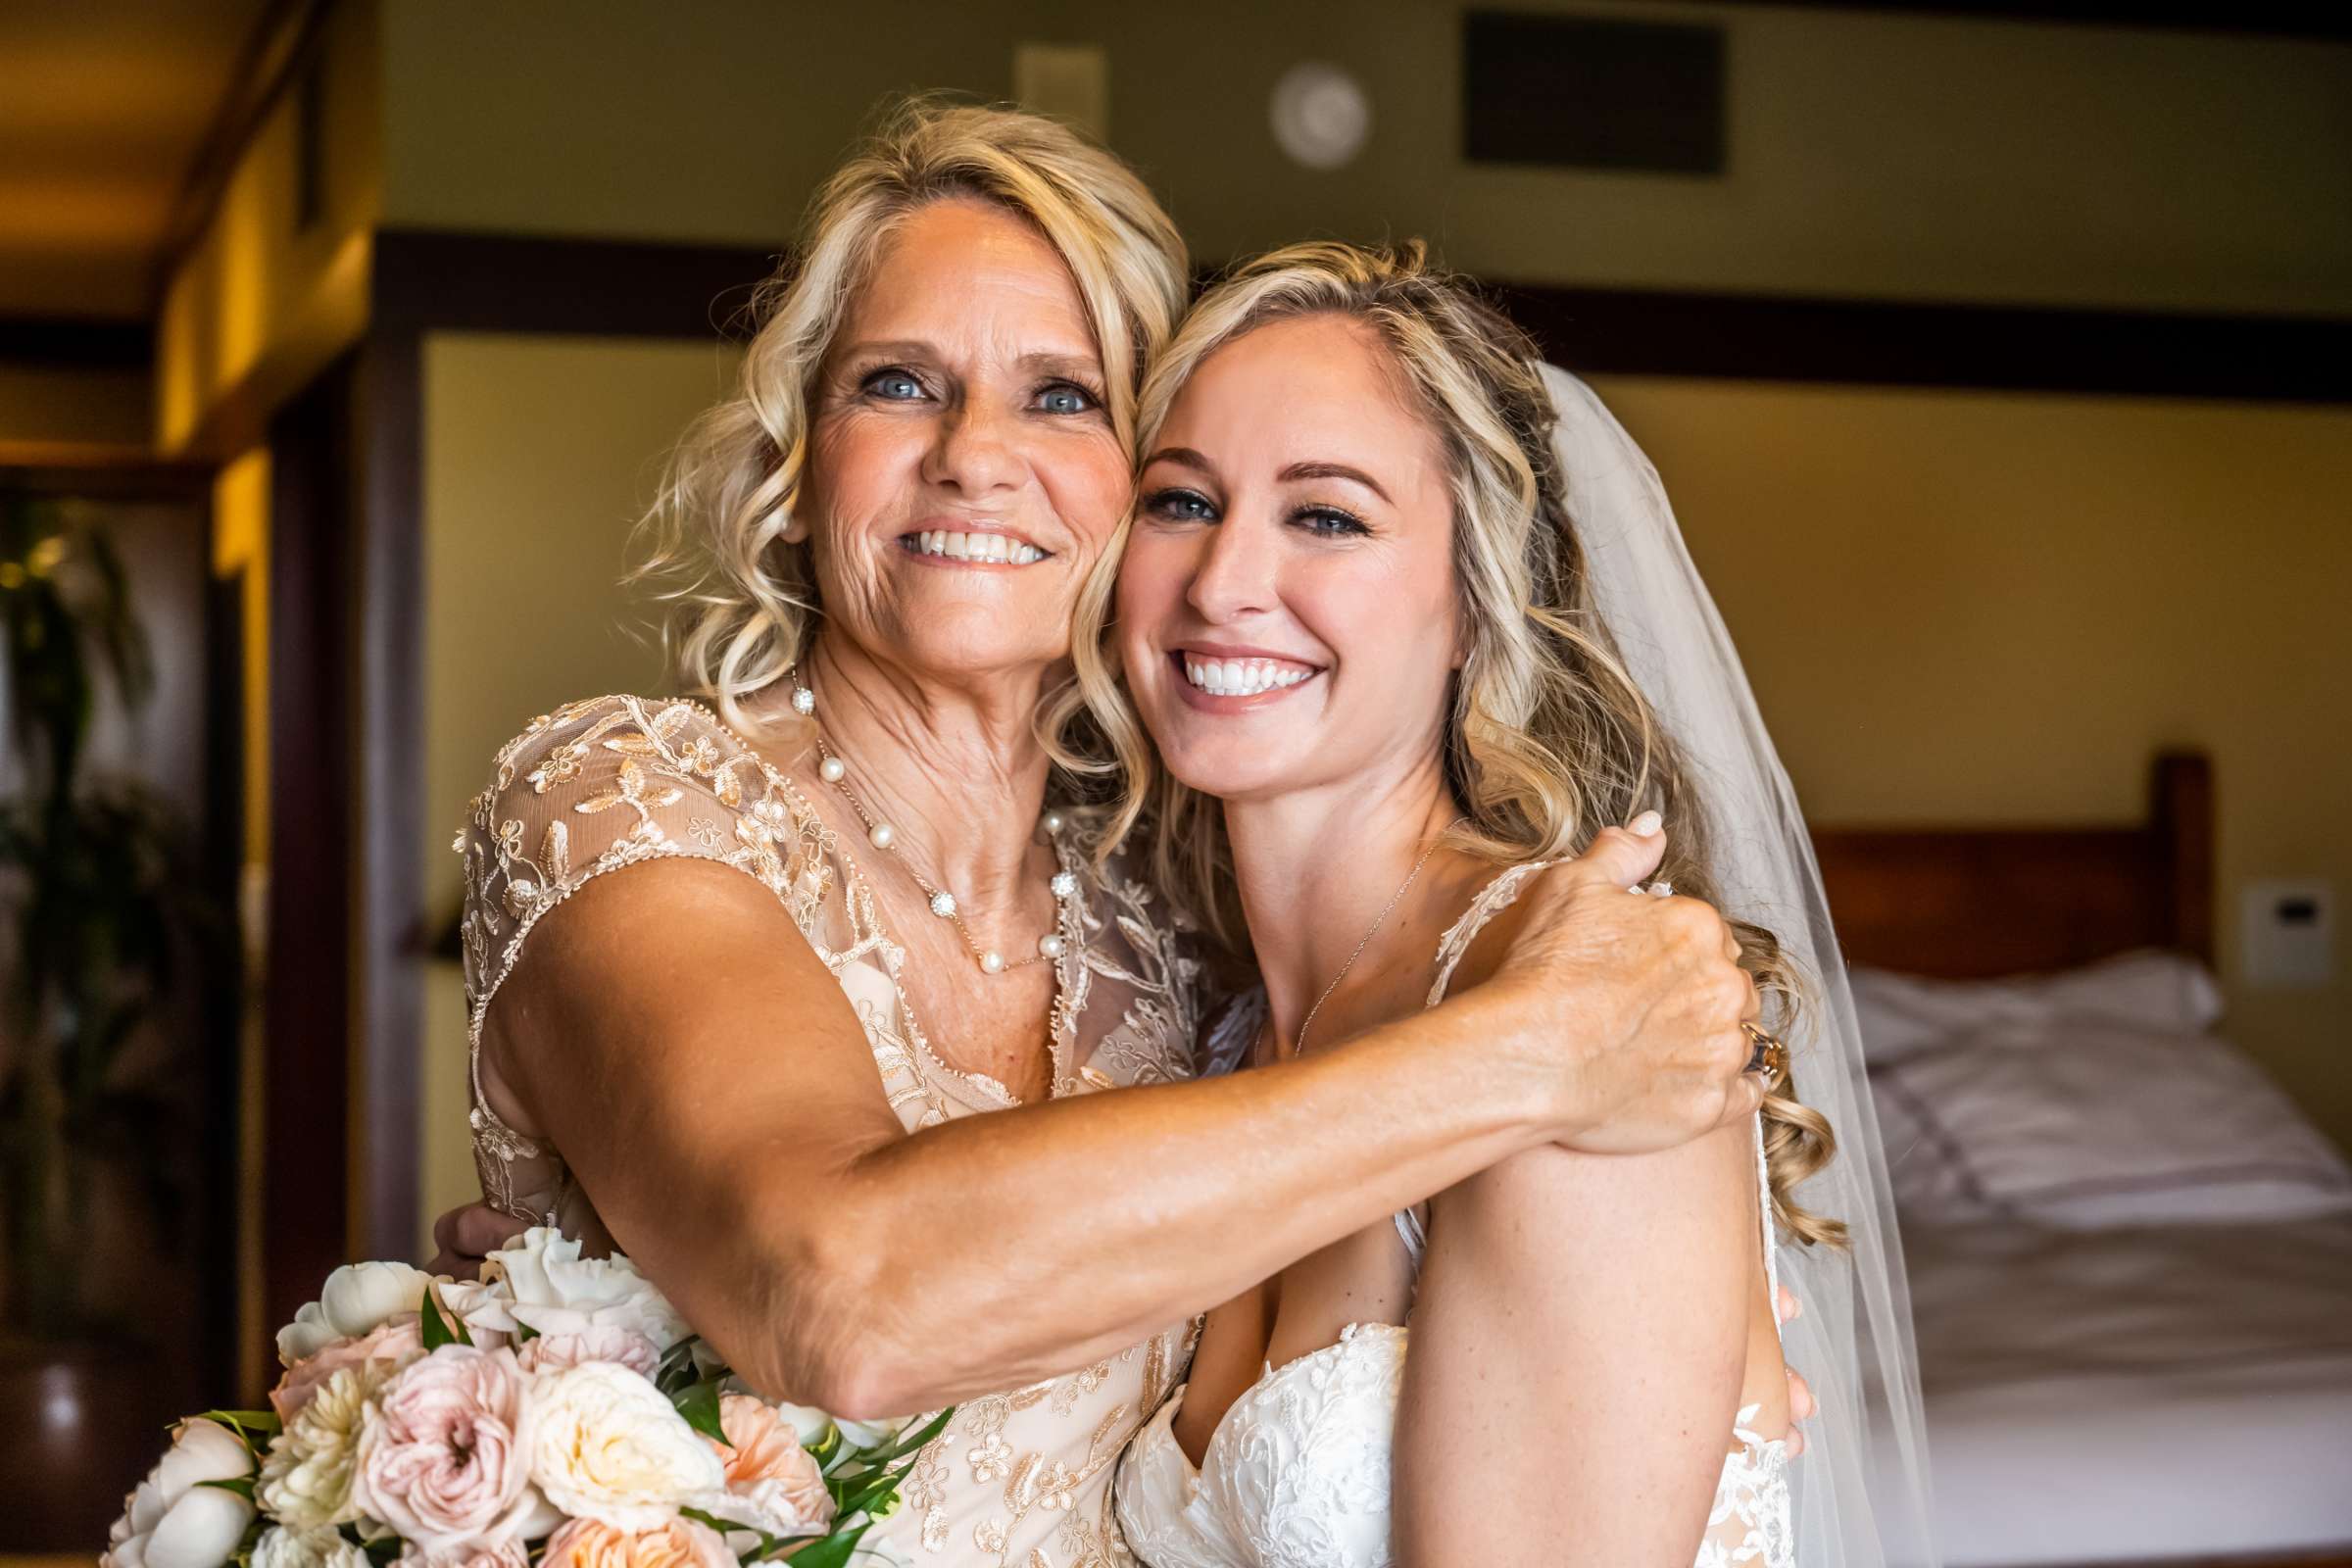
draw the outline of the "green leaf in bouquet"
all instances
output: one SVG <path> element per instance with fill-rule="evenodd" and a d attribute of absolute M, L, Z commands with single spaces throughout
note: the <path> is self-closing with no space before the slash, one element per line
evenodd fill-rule
<path fill-rule="evenodd" d="M 519 1345 L 541 1337 L 540 1332 L 526 1323 L 517 1320 L 514 1335 L 515 1344 Z"/>
<path fill-rule="evenodd" d="M 657 1389 L 673 1399 L 689 1386 L 700 1380 L 692 1359 L 692 1348 L 697 1340 L 690 1336 L 671 1346 L 662 1355 L 657 1367 L 653 1380 Z"/>
<path fill-rule="evenodd" d="M 720 1417 L 719 1386 L 714 1380 L 696 1383 L 673 1396 L 673 1403 L 690 1426 L 700 1433 L 724 1446 L 732 1446 L 725 1434 Z"/>
<path fill-rule="evenodd" d="M 869 1463 L 884 1464 L 914 1452 L 929 1444 L 943 1432 L 955 1413 L 955 1407 L 951 1406 L 941 1411 L 910 1437 L 901 1434 L 896 1440 L 872 1448 L 859 1450 L 856 1456 Z"/>
<path fill-rule="evenodd" d="M 462 1318 L 444 1318 L 432 1289 L 428 1287 L 423 1293 L 420 1304 L 421 1326 L 421 1343 L 427 1351 L 452 1344 L 472 1346 L 470 1334 Z"/>
<path fill-rule="evenodd" d="M 199 1481 L 195 1485 L 233 1493 L 252 1502 L 255 1496 L 255 1481 L 250 1477 L 228 1479 L 214 1479 Z"/>
<path fill-rule="evenodd" d="M 216 1409 L 204 1412 L 201 1419 L 211 1420 L 223 1425 L 267 1436 L 273 1436 L 283 1429 L 280 1419 L 271 1411 L 233 1410 Z"/>
<path fill-rule="evenodd" d="M 789 1560 L 793 1568 L 845 1568 L 861 1539 L 870 1528 L 870 1524 L 860 1524 L 853 1529 L 832 1536 L 794 1552 Z"/>

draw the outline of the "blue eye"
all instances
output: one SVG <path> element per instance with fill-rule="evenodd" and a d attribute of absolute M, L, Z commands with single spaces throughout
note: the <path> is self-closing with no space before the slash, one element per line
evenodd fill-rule
<path fill-rule="evenodd" d="M 1038 406 L 1042 412 L 1057 415 L 1075 415 L 1093 412 L 1100 405 L 1092 393 L 1072 383 L 1058 382 L 1044 388 L 1038 395 Z"/>
<path fill-rule="evenodd" d="M 1341 509 L 1323 506 L 1302 509 L 1294 517 L 1311 532 L 1326 537 L 1367 536 L 1370 531 L 1359 518 Z"/>
<path fill-rule="evenodd" d="M 883 369 L 867 377 L 864 383 L 865 390 L 886 401 L 911 401 L 924 395 L 922 385 L 916 377 L 901 369 Z"/>
<path fill-rule="evenodd" d="M 1196 491 L 1178 488 L 1171 488 L 1153 493 L 1146 500 L 1145 509 L 1148 514 L 1162 520 L 1182 522 L 1216 520 L 1216 510 L 1213 503 Z"/>

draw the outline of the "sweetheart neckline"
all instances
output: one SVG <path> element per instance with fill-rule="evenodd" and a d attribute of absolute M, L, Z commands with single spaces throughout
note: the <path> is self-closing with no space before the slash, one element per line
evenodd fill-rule
<path fill-rule="evenodd" d="M 1344 1325 L 1338 1341 L 1295 1356 L 1278 1367 L 1266 1361 L 1261 1376 L 1232 1400 L 1214 1423 L 1204 1444 L 1200 1461 L 1196 1463 L 1175 1438 L 1172 1419 L 1168 1429 L 1168 1440 L 1196 1482 L 1206 1471 L 1207 1463 L 1235 1416 L 1246 1403 L 1272 1391 L 1275 1386 L 1310 1363 L 1349 1348 L 1368 1330 L 1401 1339 L 1409 1337 L 1409 1326 L 1373 1321 L 1359 1321 Z M 1170 1394 L 1170 1402 L 1179 1404 L 1189 1388 L 1189 1380 Z"/>

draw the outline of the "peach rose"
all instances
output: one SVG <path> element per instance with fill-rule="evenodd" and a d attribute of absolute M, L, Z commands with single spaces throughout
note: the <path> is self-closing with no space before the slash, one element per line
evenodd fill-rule
<path fill-rule="evenodd" d="M 373 1361 L 388 1362 L 387 1371 L 395 1369 L 422 1353 L 419 1313 L 406 1311 L 387 1320 L 362 1336 L 333 1340 L 306 1357 L 290 1363 L 278 1385 L 270 1391 L 270 1399 L 282 1424 L 290 1422 L 336 1371 L 351 1365 Z"/>
<path fill-rule="evenodd" d="M 528 1545 L 518 1537 L 494 1545 L 476 1544 L 435 1554 L 420 1551 L 413 1543 L 405 1544 L 399 1562 L 406 1568 L 530 1568 Z"/>
<path fill-rule="evenodd" d="M 549 1540 L 539 1568 L 737 1568 L 737 1560 L 720 1537 L 707 1525 L 679 1517 L 652 1530 L 629 1532 L 584 1517 L 567 1523 Z"/>
<path fill-rule="evenodd" d="M 529 1483 L 530 1434 L 526 1380 L 511 1351 L 447 1344 L 416 1361 L 384 1388 L 364 1418 L 353 1496 L 358 1507 L 429 1555 L 437 1556 L 512 1540 L 540 1503 Z"/>
<path fill-rule="evenodd" d="M 728 1394 L 721 1397 L 720 1423 L 731 1442 L 725 1446 L 705 1438 L 725 1468 L 725 1489 L 700 1496 L 694 1505 L 714 1516 L 779 1536 L 819 1534 L 832 1527 L 836 1507 L 814 1456 L 804 1446 L 795 1428 L 766 1403 L 747 1396 Z"/>

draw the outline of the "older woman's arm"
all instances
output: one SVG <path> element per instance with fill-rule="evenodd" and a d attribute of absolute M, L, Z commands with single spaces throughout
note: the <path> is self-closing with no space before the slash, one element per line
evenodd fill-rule
<path fill-rule="evenodd" d="M 1441 1009 L 1293 1063 L 1228 1078 L 1084 1096 L 905 1133 L 882 1092 L 862 1029 L 835 981 L 765 889 L 734 871 L 688 859 L 648 865 L 584 886 L 546 920 L 488 1010 L 484 1046 L 515 1100 L 492 1108 L 563 1151 L 612 1235 L 756 1386 L 854 1416 L 903 1413 L 1061 1373 L 1226 1298 L 1322 1245 L 1524 1149 L 1607 1126 L 1607 1139 L 1672 1143 L 1753 1108 L 1717 934 L 1690 901 L 1628 900 L 1620 889 L 1654 863 L 1660 841 L 1612 832 L 1582 861 L 1554 872 L 1552 919 L 1584 928 Z"/>

